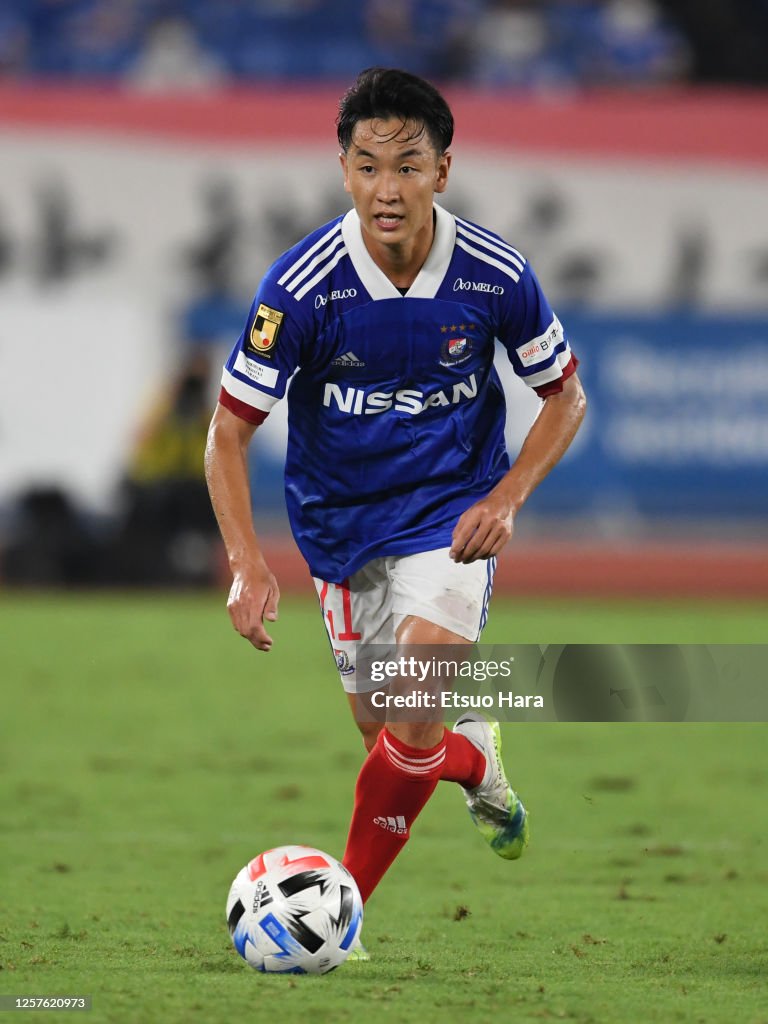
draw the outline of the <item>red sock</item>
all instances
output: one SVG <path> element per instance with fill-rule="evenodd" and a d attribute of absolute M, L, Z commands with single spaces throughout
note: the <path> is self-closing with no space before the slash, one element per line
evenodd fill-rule
<path fill-rule="evenodd" d="M 400 742 L 385 727 L 380 733 L 358 776 L 353 813 L 343 862 L 355 879 L 365 902 L 409 838 L 410 828 L 436 787 L 445 759 L 445 739 L 429 750 L 416 748 Z"/>
<path fill-rule="evenodd" d="M 446 756 L 442 766 L 440 777 L 443 780 L 456 782 L 468 789 L 474 788 L 482 782 L 486 768 L 486 758 L 465 736 L 446 730 L 444 736 Z"/>
<path fill-rule="evenodd" d="M 429 749 L 415 748 L 400 741 L 385 728 L 380 731 L 376 744 L 361 768 L 357 783 L 354 808 L 343 862 L 355 879 L 365 903 L 408 839 L 411 826 L 430 797 L 440 779 L 460 782 L 468 788 L 479 784 L 485 771 L 485 757 L 464 737 L 445 730 L 440 743 Z"/>

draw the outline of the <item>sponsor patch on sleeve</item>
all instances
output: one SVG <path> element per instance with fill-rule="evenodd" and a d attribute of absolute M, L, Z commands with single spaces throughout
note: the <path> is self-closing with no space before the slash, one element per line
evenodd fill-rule
<path fill-rule="evenodd" d="M 249 348 L 261 355 L 267 355 L 276 345 L 278 334 L 284 315 L 281 311 L 276 310 L 264 304 L 260 304 L 252 325 L 249 340 Z"/>
<path fill-rule="evenodd" d="M 278 379 L 278 371 L 276 367 L 266 366 L 252 359 L 244 357 L 242 366 L 236 367 L 242 370 L 249 379 L 256 383 L 268 388 L 273 389 L 277 383 Z"/>
<path fill-rule="evenodd" d="M 535 338 L 515 350 L 523 366 L 527 368 L 539 362 L 550 359 L 553 352 L 564 339 L 563 328 L 556 316 L 553 322 L 545 333 Z"/>

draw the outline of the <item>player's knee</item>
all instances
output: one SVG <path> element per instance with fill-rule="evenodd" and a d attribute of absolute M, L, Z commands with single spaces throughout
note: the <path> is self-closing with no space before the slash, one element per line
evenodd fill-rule
<path fill-rule="evenodd" d="M 443 722 L 409 722 L 398 724 L 397 728 L 393 730 L 397 738 L 407 745 L 419 748 L 429 748 L 437 744 L 440 740 L 443 730 Z"/>
<path fill-rule="evenodd" d="M 366 749 L 369 753 L 375 745 L 380 731 L 383 726 L 379 723 L 365 723 L 357 722 Z"/>

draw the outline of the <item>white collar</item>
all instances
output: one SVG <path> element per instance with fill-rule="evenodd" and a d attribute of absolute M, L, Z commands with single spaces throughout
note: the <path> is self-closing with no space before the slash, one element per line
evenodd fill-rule
<path fill-rule="evenodd" d="M 456 232 L 456 224 L 453 216 L 435 203 L 435 230 L 432 245 L 426 260 L 415 280 L 404 297 L 413 298 L 434 298 L 444 278 L 454 251 Z M 342 223 L 342 235 L 353 266 L 363 285 L 373 300 L 403 297 L 400 292 L 373 260 L 364 243 L 359 217 L 353 207 L 344 217 Z"/>

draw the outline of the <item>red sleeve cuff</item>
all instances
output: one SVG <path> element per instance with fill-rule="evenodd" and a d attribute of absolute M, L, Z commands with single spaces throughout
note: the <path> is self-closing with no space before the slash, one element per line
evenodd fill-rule
<path fill-rule="evenodd" d="M 569 361 L 563 369 L 561 377 L 551 382 L 538 386 L 533 389 L 539 397 L 544 398 L 562 392 L 564 383 L 577 369 L 579 362 L 575 355 L 571 354 Z"/>
<path fill-rule="evenodd" d="M 220 391 L 218 401 L 222 405 L 235 415 L 244 420 L 252 424 L 257 426 L 263 423 L 266 418 L 268 413 L 253 407 L 233 397 L 222 387 Z"/>

